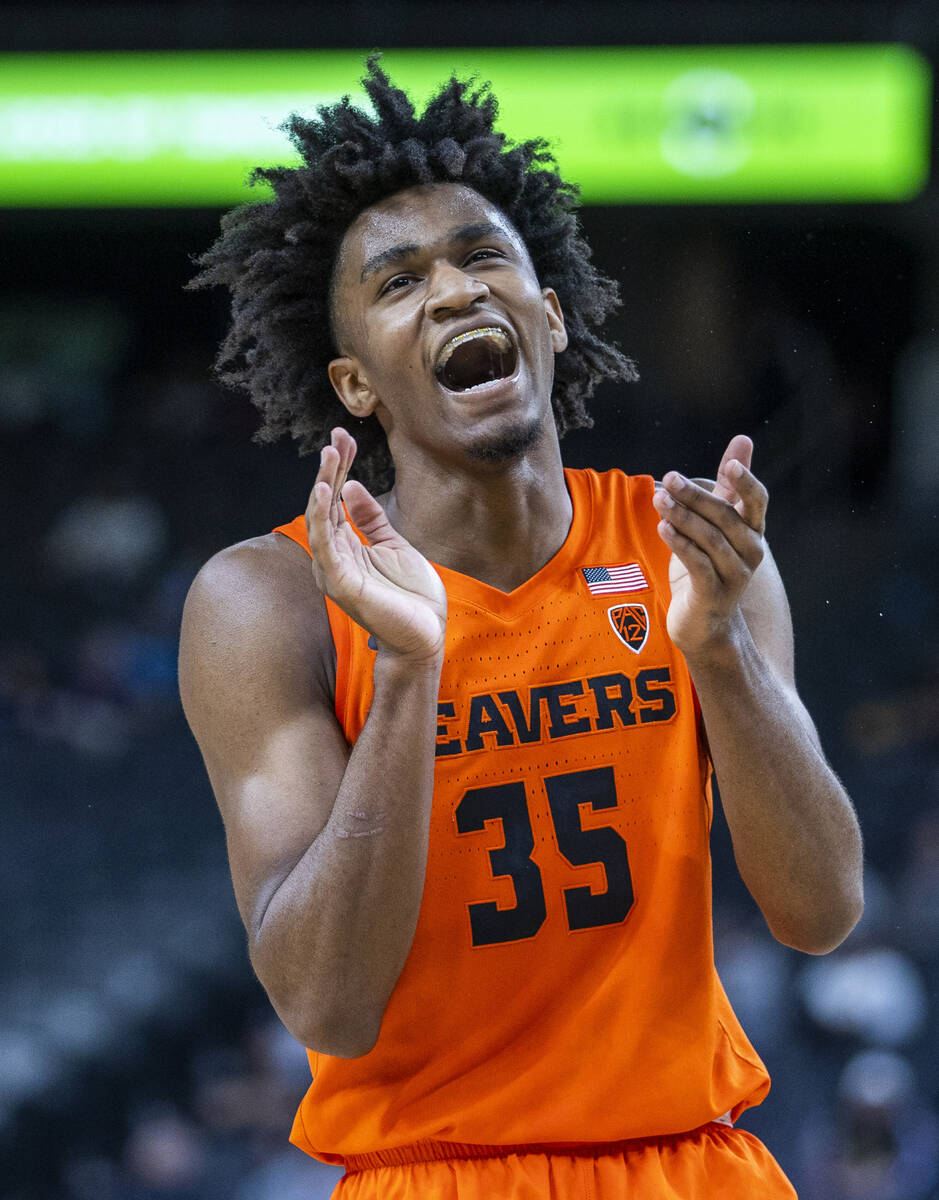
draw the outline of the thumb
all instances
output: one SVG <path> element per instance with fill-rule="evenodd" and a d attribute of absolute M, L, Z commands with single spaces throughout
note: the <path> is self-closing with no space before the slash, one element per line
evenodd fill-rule
<path fill-rule="evenodd" d="M 380 504 L 359 481 L 352 480 L 345 483 L 342 493 L 342 499 L 348 516 L 370 545 L 375 545 L 401 539 L 390 523 Z"/>
<path fill-rule="evenodd" d="M 749 469 L 751 464 L 753 451 L 753 442 L 747 435 L 733 435 L 721 459 L 716 478 L 716 484 L 712 494 L 732 504 L 740 499 L 734 481 L 727 471 L 730 462 L 736 460 Z"/>

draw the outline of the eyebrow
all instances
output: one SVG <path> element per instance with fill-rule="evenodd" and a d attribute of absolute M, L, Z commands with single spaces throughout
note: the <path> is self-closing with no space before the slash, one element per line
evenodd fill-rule
<path fill-rule="evenodd" d="M 415 242 L 393 246 L 367 259 L 361 270 L 360 281 L 364 283 L 368 277 L 383 269 L 387 266 L 391 265 L 419 252 L 420 248 Z"/>
<path fill-rule="evenodd" d="M 385 268 L 420 252 L 422 248 L 417 243 L 403 243 L 388 248 L 367 259 L 361 270 L 360 282 L 364 283 L 368 277 Z M 507 229 L 490 221 L 483 221 L 450 228 L 446 238 L 452 245 L 476 240 L 483 237 L 498 236 L 505 240 L 510 240 Z"/>

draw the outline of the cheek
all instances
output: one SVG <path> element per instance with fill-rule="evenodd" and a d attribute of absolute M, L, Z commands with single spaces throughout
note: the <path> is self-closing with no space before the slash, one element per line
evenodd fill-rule
<path fill-rule="evenodd" d="M 397 376 L 403 372 L 412 376 L 423 371 L 420 337 L 420 319 L 407 307 L 402 305 L 390 307 L 380 314 L 361 323 L 360 335 L 362 348 L 372 364 L 373 370 L 379 374 Z"/>
<path fill-rule="evenodd" d="M 363 331 L 361 360 L 365 367 L 372 390 L 377 394 L 383 406 L 399 420 L 407 421 L 410 413 L 420 407 L 426 415 L 427 403 L 417 404 L 418 395 L 425 395 L 434 388 L 434 380 L 429 368 L 425 363 L 409 322 L 405 321 L 400 323 L 383 322 L 380 329 L 374 326 Z"/>

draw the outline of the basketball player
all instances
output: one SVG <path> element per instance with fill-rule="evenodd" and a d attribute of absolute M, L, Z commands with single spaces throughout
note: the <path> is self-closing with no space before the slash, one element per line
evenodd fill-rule
<path fill-rule="evenodd" d="M 275 198 L 229 215 L 198 282 L 230 286 L 235 320 L 218 360 L 223 378 L 248 390 L 265 414 L 264 438 L 291 431 L 306 449 L 325 441 L 305 516 L 217 555 L 200 573 L 187 602 L 181 649 L 182 696 L 224 817 L 234 886 L 255 969 L 285 1025 L 309 1048 L 313 1079 L 291 1137 L 306 1152 L 346 1167 L 340 1198 L 792 1197 L 793 1190 L 766 1148 L 733 1122 L 768 1092 L 768 1074 L 732 1012 L 713 968 L 708 841 L 713 763 L 741 873 L 777 939 L 809 953 L 826 953 L 844 938 L 861 914 L 861 842 L 852 807 L 825 760 L 793 681 L 790 619 L 781 582 L 763 541 L 767 493 L 750 469 L 751 441 L 732 438 L 710 488 L 671 471 L 663 480 L 563 469 L 558 436 L 589 421 L 583 402 L 602 378 L 631 378 L 633 365 L 595 332 L 616 300 L 615 286 L 595 271 L 575 220 L 573 191 L 558 178 L 541 142 L 509 148 L 493 128 L 495 102 L 452 79 L 419 117 L 373 61 L 366 82 L 375 116 L 342 104 L 289 124 L 304 165 L 262 172 Z"/>

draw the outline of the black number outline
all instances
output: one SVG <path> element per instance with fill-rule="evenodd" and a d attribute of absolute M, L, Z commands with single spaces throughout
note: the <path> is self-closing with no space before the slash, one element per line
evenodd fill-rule
<path fill-rule="evenodd" d="M 517 903 L 512 908 L 500 909 L 494 900 L 468 904 L 473 947 L 531 939 L 539 931 L 547 916 L 545 897 L 540 870 L 532 858 L 534 840 L 524 782 L 519 780 L 505 784 L 469 789 L 463 796 L 455 812 L 458 832 L 462 834 L 484 831 L 487 821 L 500 820 L 505 841 L 503 846 L 489 849 L 490 868 L 493 878 L 508 877 L 512 880 Z"/>
<path fill-rule="evenodd" d="M 611 825 L 583 829 L 579 806 L 588 803 L 594 812 L 618 807 L 613 766 L 605 766 L 543 778 L 558 850 L 571 867 L 602 865 L 606 882 L 605 890 L 597 893 L 584 884 L 562 889 L 569 933 L 622 924 L 632 910 L 635 900 L 626 841 Z M 488 851 L 491 877 L 511 879 L 517 901 L 512 908 L 500 908 L 495 900 L 467 903 L 473 948 L 535 938 L 547 919 L 547 906 L 541 872 L 533 858 L 534 834 L 524 780 L 466 790 L 454 813 L 459 835 L 482 832 L 489 821 L 500 821 L 505 843 Z"/>
<path fill-rule="evenodd" d="M 607 888 L 596 893 L 587 885 L 565 887 L 563 891 L 569 931 L 573 932 L 621 924 L 628 916 L 635 902 L 626 841 L 612 826 L 582 827 L 580 806 L 588 803 L 593 811 L 615 809 L 618 803 L 613 766 L 607 766 L 547 777 L 544 781 L 559 851 L 571 866 L 602 865 Z"/>

